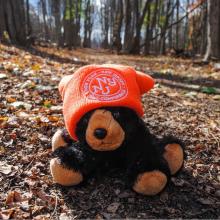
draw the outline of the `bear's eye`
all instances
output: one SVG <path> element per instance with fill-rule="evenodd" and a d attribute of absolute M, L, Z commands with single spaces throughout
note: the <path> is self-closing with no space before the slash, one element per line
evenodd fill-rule
<path fill-rule="evenodd" d="M 120 117 L 120 113 L 119 112 L 115 112 L 114 111 L 113 116 L 115 119 L 119 119 Z"/>

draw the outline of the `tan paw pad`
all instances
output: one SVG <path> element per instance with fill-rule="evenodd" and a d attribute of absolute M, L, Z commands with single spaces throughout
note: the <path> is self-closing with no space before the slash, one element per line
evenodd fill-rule
<path fill-rule="evenodd" d="M 66 146 L 67 144 L 64 140 L 62 136 L 62 130 L 57 130 L 55 134 L 53 135 L 52 140 L 52 151 L 55 151 L 57 148 Z"/>
<path fill-rule="evenodd" d="M 166 150 L 163 156 L 168 163 L 172 176 L 173 175 L 180 169 L 183 163 L 184 155 L 183 150 L 179 144 L 168 144 L 167 146 L 166 144 L 165 150 Z"/>
<path fill-rule="evenodd" d="M 59 160 L 60 159 L 55 158 L 50 161 L 50 167 L 51 173 L 53 177 L 54 182 L 60 184 L 64 186 L 70 186 L 80 184 L 78 183 L 82 182 L 83 178 L 82 174 L 80 172 L 71 170 L 66 168 L 62 166 Z"/>
<path fill-rule="evenodd" d="M 138 193 L 145 195 L 149 195 L 149 196 L 158 194 L 161 190 L 162 191 L 165 186 L 167 182 L 167 178 L 166 175 L 159 171 L 155 170 L 156 171 L 146 172 L 138 175 L 137 179 L 133 187 L 134 191 L 135 191 Z"/>

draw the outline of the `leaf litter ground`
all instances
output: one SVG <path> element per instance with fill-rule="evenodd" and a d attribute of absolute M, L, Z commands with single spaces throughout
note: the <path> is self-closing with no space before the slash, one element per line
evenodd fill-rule
<path fill-rule="evenodd" d="M 62 49 L 36 47 L 28 50 L 0 45 L 0 124 L 1 128 L 0 133 L 0 219 L 14 218 L 19 219 L 49 219 L 94 218 L 99 219 L 126 218 L 220 218 L 220 97 L 219 93 L 220 83 L 220 72 L 214 63 L 204 66 L 200 66 L 191 60 L 169 57 L 151 57 L 120 55 L 113 54 L 108 51 L 98 51 L 90 49 L 80 49 L 73 51 Z M 167 134 L 175 135 L 186 142 L 187 159 L 183 170 L 178 177 L 173 178 L 164 192 L 154 197 L 146 197 L 136 194 L 126 187 L 122 180 L 123 175 L 118 171 L 110 171 L 104 176 L 96 176 L 81 186 L 65 188 L 53 184 L 49 171 L 49 163 L 51 156 L 51 137 L 58 128 L 64 126 L 62 114 L 62 103 L 57 90 L 57 85 L 63 75 L 73 73 L 78 67 L 90 63 L 120 63 L 132 66 L 139 70 L 152 74 L 158 80 L 155 88 L 148 94 L 143 96 L 143 103 L 145 111 L 144 118 L 152 132 L 160 136 Z"/>

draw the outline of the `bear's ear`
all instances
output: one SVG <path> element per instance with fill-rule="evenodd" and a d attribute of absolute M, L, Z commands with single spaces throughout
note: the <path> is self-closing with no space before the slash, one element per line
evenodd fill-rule
<path fill-rule="evenodd" d="M 139 86 L 141 94 L 143 94 L 147 92 L 154 87 L 154 79 L 150 76 L 141 72 L 137 71 L 136 70 L 137 76 L 137 82 Z"/>
<path fill-rule="evenodd" d="M 62 97 L 63 98 L 64 97 L 65 89 L 65 88 L 67 84 L 71 79 L 73 75 L 66 75 L 68 76 L 64 76 L 61 80 L 58 87 L 60 94 Z"/>

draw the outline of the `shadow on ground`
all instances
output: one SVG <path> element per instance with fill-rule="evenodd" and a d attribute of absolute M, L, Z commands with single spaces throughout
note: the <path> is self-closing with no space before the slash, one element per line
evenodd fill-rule
<path fill-rule="evenodd" d="M 120 172 L 110 172 L 105 176 L 90 179 L 88 183 L 86 183 L 82 186 L 76 187 L 62 188 L 58 187 L 61 191 L 67 205 L 71 211 L 71 215 L 77 218 L 86 218 L 90 215 L 90 218 L 103 218 L 107 219 L 118 218 L 199 218 L 203 219 L 210 218 L 220 218 L 219 200 L 215 196 L 201 188 L 199 183 L 206 180 L 192 177 L 190 173 L 185 170 L 184 169 L 178 177 L 173 178 L 165 190 L 159 195 L 151 197 L 147 197 L 137 194 L 126 187 L 122 180 L 123 176 Z"/>

